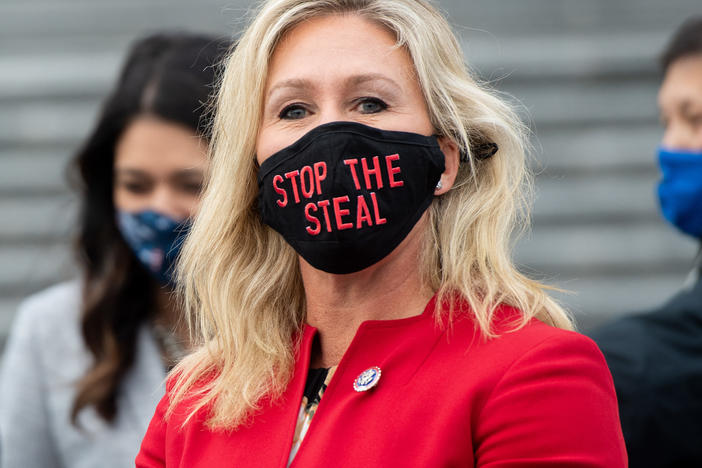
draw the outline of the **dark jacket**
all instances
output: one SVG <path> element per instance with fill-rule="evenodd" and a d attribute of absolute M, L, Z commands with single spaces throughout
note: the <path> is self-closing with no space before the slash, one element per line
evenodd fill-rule
<path fill-rule="evenodd" d="M 631 468 L 652 467 L 660 468 L 691 467 L 702 467 L 702 280 L 699 275 L 692 287 L 681 292 L 658 310 L 621 319 L 603 327 L 591 334 L 604 353 L 613 376 L 619 403 L 622 424 Z"/>

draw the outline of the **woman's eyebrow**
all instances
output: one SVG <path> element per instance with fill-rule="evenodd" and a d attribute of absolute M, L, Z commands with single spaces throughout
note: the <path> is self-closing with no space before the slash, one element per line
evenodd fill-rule
<path fill-rule="evenodd" d="M 356 87 L 367 84 L 381 84 L 392 87 L 395 91 L 400 92 L 402 88 L 399 84 L 387 76 L 379 73 L 369 73 L 367 74 L 353 75 L 346 80 L 347 87 Z"/>
<path fill-rule="evenodd" d="M 186 169 L 180 170 L 173 172 L 170 177 L 174 180 L 185 180 L 200 179 L 204 177 L 204 171 L 199 168 L 190 168 Z"/>
<path fill-rule="evenodd" d="M 128 168 L 121 168 L 117 167 L 115 170 L 115 175 L 126 177 L 126 176 L 137 177 L 148 178 L 149 174 L 146 172 L 138 169 Z"/>
<path fill-rule="evenodd" d="M 367 84 L 382 84 L 391 88 L 398 93 L 403 89 L 399 84 L 388 76 L 378 73 L 368 73 L 366 74 L 360 74 L 349 77 L 344 80 L 344 86 L 347 88 L 353 88 Z M 291 78 L 277 83 L 271 87 L 267 94 L 268 100 L 277 91 L 284 89 L 290 89 L 298 91 L 308 91 L 314 89 L 315 85 L 311 80 L 302 78 Z"/>
<path fill-rule="evenodd" d="M 313 89 L 315 87 L 310 80 L 299 78 L 293 78 L 284 80 L 277 83 L 270 88 L 267 94 L 267 98 L 270 99 L 274 92 L 282 89 L 307 90 Z"/>

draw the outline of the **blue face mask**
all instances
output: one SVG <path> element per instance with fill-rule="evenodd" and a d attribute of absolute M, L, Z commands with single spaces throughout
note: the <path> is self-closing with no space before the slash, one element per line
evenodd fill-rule
<path fill-rule="evenodd" d="M 665 218 L 683 232 L 696 238 L 702 238 L 702 151 L 687 151 L 659 148 L 658 153 L 659 162 L 662 173 L 662 178 L 658 186 L 658 193 L 661 209 Z"/>
<path fill-rule="evenodd" d="M 130 213 L 122 211 L 117 211 L 117 225 L 124 239 L 130 247 L 142 265 L 163 285 L 173 285 L 173 266 L 190 227 L 190 220 L 178 221 L 153 211 L 146 211 L 135 213 Z"/>

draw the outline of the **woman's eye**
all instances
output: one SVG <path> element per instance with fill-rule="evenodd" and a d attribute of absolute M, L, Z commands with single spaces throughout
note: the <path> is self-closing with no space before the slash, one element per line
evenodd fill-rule
<path fill-rule="evenodd" d="M 136 194 L 142 194 L 146 193 L 150 190 L 150 186 L 147 184 L 135 182 L 123 182 L 120 184 L 122 188 L 129 192 Z"/>
<path fill-rule="evenodd" d="M 304 118 L 307 114 L 307 110 L 299 104 L 294 104 L 287 106 L 280 112 L 279 117 L 281 119 L 286 119 L 293 120 L 300 119 Z"/>
<path fill-rule="evenodd" d="M 358 111 L 364 114 L 370 114 L 377 113 L 388 108 L 386 103 L 380 99 L 376 98 L 363 98 L 359 103 L 357 107 Z"/>
<path fill-rule="evenodd" d="M 195 182 L 191 183 L 185 183 L 180 186 L 181 191 L 191 194 L 197 195 L 201 192 L 203 188 L 202 183 L 198 183 Z"/>

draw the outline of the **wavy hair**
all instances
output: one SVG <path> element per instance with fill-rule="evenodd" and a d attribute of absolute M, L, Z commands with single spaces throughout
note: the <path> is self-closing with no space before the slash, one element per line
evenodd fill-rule
<path fill-rule="evenodd" d="M 693 16 L 685 20 L 678 28 L 662 53 L 660 59 L 662 70 L 665 73 L 674 62 L 682 58 L 702 54 L 702 16 Z"/>
<path fill-rule="evenodd" d="M 78 415 L 84 408 L 93 407 L 103 420 L 111 423 L 117 416 L 120 386 L 136 359 L 138 330 L 155 315 L 157 284 L 143 267 L 122 238 L 116 223 L 113 196 L 114 152 L 119 139 L 129 124 L 140 115 L 149 115 L 181 125 L 206 138 L 210 124 L 207 105 L 215 85 L 217 65 L 225 55 L 229 42 L 217 37 L 177 32 L 154 34 L 136 41 L 132 46 L 113 90 L 105 102 L 93 130 L 69 167 L 71 181 L 80 194 L 81 204 L 75 250 L 83 278 L 83 291 L 80 329 L 84 344 L 92 358 L 92 363 L 78 382 L 71 412 L 72 423 L 78 426 Z"/>
<path fill-rule="evenodd" d="M 277 232 L 263 224 L 257 211 L 257 167 L 255 163 L 255 146 L 269 61 L 280 39 L 300 22 L 323 15 L 358 15 L 390 30 L 411 55 L 434 129 L 456 141 L 465 157 L 453 188 L 431 204 L 420 267 L 423 280 L 442 298 L 461 296 L 471 305 L 475 320 L 486 337 L 494 336 L 490 323 L 499 304 L 510 304 L 522 310 L 521 327 L 534 317 L 560 328 L 573 328 L 568 316 L 545 292 L 546 287 L 520 274 L 511 260 L 514 227 L 527 226 L 529 179 L 525 166 L 527 131 L 510 107 L 470 76 L 459 45 L 446 20 L 430 4 L 416 0 L 270 0 L 262 4 L 227 62 L 216 104 L 213 135 L 211 174 L 201 207 L 181 256 L 179 278 L 193 336 L 201 346 L 173 370 L 171 409 L 185 398 L 194 398 L 190 415 L 207 408 L 209 427 L 237 427 L 250 417 L 265 396 L 275 399 L 282 394 L 291 376 L 296 348 L 295 336 L 305 321 L 305 297 L 296 253 Z M 487 141 L 499 144 L 498 154 L 484 161 L 473 157 L 472 148 Z"/>

